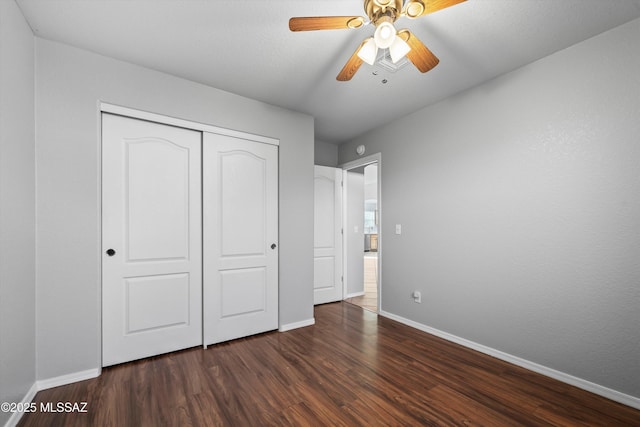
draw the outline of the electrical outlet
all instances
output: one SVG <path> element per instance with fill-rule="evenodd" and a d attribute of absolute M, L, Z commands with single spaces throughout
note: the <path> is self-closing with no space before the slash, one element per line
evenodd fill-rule
<path fill-rule="evenodd" d="M 414 300 L 415 303 L 421 303 L 421 292 L 416 290 L 412 293 L 412 296 Z"/>

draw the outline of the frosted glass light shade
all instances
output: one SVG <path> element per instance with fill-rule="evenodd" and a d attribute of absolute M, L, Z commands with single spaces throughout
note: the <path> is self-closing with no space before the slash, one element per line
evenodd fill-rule
<path fill-rule="evenodd" d="M 376 43 L 373 38 L 370 38 L 362 47 L 358 52 L 358 57 L 370 65 L 373 65 L 376 59 L 377 55 L 377 48 Z"/>
<path fill-rule="evenodd" d="M 389 48 L 394 41 L 397 32 L 392 24 L 388 22 L 383 22 L 378 25 L 374 34 L 374 39 L 377 47 L 382 49 Z"/>
<path fill-rule="evenodd" d="M 409 45 L 402 39 L 396 35 L 394 40 L 392 44 L 390 45 L 389 50 L 390 55 L 391 59 L 394 64 L 404 57 L 411 49 Z"/>

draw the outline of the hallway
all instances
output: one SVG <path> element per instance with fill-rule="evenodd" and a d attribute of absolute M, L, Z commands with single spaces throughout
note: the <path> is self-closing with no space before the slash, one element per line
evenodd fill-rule
<path fill-rule="evenodd" d="M 377 292 L 378 266 L 378 252 L 364 252 L 364 295 L 345 299 L 346 302 L 359 306 L 370 311 L 377 312 L 378 302 Z"/>

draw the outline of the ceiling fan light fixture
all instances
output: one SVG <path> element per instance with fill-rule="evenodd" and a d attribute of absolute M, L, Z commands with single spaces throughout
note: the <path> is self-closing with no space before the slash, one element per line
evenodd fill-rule
<path fill-rule="evenodd" d="M 377 47 L 382 49 L 390 47 L 393 43 L 396 37 L 397 32 L 394 26 L 390 22 L 386 21 L 379 24 L 376 29 L 374 35 L 374 39 Z"/>
<path fill-rule="evenodd" d="M 389 49 L 389 53 L 394 64 L 404 57 L 411 49 L 411 48 L 406 42 L 396 35 L 394 40 L 392 44 L 390 45 Z"/>
<path fill-rule="evenodd" d="M 439 59 L 416 37 L 408 29 L 396 30 L 393 24 L 401 17 L 416 18 L 447 8 L 466 1 L 467 0 L 361 0 L 364 4 L 365 16 L 313 16 L 293 17 L 289 19 L 289 29 L 296 32 L 301 31 L 329 30 L 340 29 L 356 29 L 372 23 L 375 27 L 373 37 L 365 38 L 351 55 L 336 77 L 338 81 L 349 81 L 365 62 L 373 66 L 376 64 L 394 73 L 410 61 L 422 74 L 434 68 L 439 63 Z"/>
<path fill-rule="evenodd" d="M 377 56 L 377 52 L 378 48 L 374 39 L 371 38 L 366 41 L 362 47 L 358 52 L 358 57 L 370 65 L 373 65 L 375 61 Z"/>

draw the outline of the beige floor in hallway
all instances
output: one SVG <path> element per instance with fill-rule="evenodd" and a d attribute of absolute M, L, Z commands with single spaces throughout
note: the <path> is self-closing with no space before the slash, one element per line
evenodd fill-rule
<path fill-rule="evenodd" d="M 378 264 L 377 252 L 368 252 L 364 254 L 364 295 L 347 299 L 344 301 L 374 312 L 377 312 L 377 280 L 378 274 L 377 270 Z"/>

